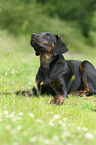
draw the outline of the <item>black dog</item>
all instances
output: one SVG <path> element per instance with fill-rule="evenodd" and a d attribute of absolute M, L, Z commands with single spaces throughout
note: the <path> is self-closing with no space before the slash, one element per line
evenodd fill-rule
<path fill-rule="evenodd" d="M 59 36 L 48 32 L 49 33 L 45 33 L 37 34 L 33 33 L 30 42 L 35 51 L 37 56 L 40 55 L 40 66 L 38 72 L 36 76 L 36 80 L 38 89 L 41 94 L 45 94 L 45 93 L 49 95 L 50 94 L 54 96 L 54 97 L 51 102 L 53 104 L 62 104 L 65 97 L 70 93 L 80 95 L 84 94 L 88 95 L 92 94 L 96 94 L 96 70 L 92 64 L 90 62 L 86 61 L 80 62 L 82 61 L 68 60 L 66 61 L 63 56 L 62 54 L 68 51 L 68 49 L 63 41 Z M 26 91 L 29 96 L 33 95 L 37 95 L 37 92 L 35 88 L 32 88 L 32 93 Z M 21 93 L 25 95 L 25 91 Z"/>

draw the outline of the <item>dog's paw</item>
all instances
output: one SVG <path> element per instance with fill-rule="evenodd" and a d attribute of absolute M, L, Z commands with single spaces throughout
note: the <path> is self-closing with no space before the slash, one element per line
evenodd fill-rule
<path fill-rule="evenodd" d="M 64 101 L 64 100 L 63 96 L 59 95 L 57 95 L 51 100 L 50 104 L 62 105 Z"/>

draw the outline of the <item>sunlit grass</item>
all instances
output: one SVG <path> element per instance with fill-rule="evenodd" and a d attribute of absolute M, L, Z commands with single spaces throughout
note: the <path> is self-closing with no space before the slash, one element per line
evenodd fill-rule
<path fill-rule="evenodd" d="M 0 94 L 0 145 L 32 145 L 30 144 L 38 145 L 66 145 L 82 145 L 89 144 L 96 145 L 96 96 L 92 96 L 88 98 L 82 98 L 78 96 L 69 96 L 65 100 L 63 105 L 50 105 L 50 101 L 53 97 L 45 95 L 37 97 L 31 98 L 27 97 L 17 96 L 15 94 L 5 95 Z M 35 76 L 37 72 L 39 65 L 39 57 L 37 57 L 33 54 L 33 50 L 26 50 L 26 44 L 28 48 L 28 44 L 24 41 L 22 44 L 23 41 L 14 39 L 14 38 L 9 36 L 9 38 L 6 37 L 6 42 L 2 37 L 0 40 L 2 45 L 0 47 L 1 56 L 0 59 L 0 91 L 5 92 L 11 92 L 18 89 L 28 89 L 32 87 L 35 83 Z M 96 67 L 96 62 L 93 56 L 83 56 L 83 58 L 77 57 L 74 55 L 70 56 L 70 57 L 66 55 L 66 59 L 77 59 L 82 60 L 86 59 L 90 60 Z M 26 40 L 23 37 L 22 40 Z M 4 40 L 5 43 L 3 47 Z M 11 48 L 10 50 L 9 52 L 9 48 Z M 24 46 L 24 51 L 23 49 Z"/>

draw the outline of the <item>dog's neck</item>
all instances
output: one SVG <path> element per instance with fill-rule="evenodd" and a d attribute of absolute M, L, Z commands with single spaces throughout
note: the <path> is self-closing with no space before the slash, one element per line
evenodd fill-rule
<path fill-rule="evenodd" d="M 48 69 L 49 69 L 50 62 L 51 62 L 53 58 L 53 54 L 48 54 L 50 53 L 46 54 L 40 54 L 40 62 L 43 68 Z"/>

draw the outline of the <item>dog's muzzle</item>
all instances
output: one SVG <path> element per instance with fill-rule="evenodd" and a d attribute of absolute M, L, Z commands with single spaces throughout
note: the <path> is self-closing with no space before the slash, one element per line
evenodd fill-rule
<path fill-rule="evenodd" d="M 30 44 L 33 45 L 35 44 L 35 40 L 36 34 L 34 33 L 32 33 L 31 36 Z"/>

